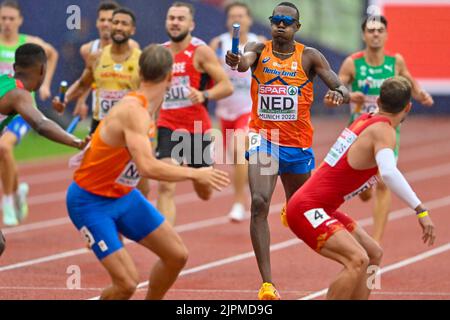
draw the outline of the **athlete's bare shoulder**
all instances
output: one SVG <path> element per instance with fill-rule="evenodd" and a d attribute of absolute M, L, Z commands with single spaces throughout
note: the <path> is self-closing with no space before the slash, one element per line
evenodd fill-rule
<path fill-rule="evenodd" d="M 87 62 L 88 59 L 91 52 L 91 49 L 93 41 L 90 41 L 90 42 L 83 44 L 80 48 L 80 54 L 85 61 Z"/>
<path fill-rule="evenodd" d="M 385 122 L 378 122 L 371 125 L 366 129 L 367 135 L 371 138 L 372 142 L 376 143 L 383 142 L 394 147 L 395 147 L 396 141 L 396 134 L 395 130 L 389 123 Z"/>
<path fill-rule="evenodd" d="M 244 48 L 245 53 L 249 52 L 253 52 L 257 54 L 258 55 L 260 55 L 265 48 L 266 44 L 263 42 L 250 42 L 246 44 L 245 49 Z"/>
<path fill-rule="evenodd" d="M 136 41 L 132 39 L 130 39 L 130 44 L 131 48 L 136 49 L 142 50 L 141 49 L 140 44 Z"/>
<path fill-rule="evenodd" d="M 219 48 L 220 40 L 221 42 L 220 36 L 216 36 L 218 37 L 214 37 L 210 42 L 209 45 L 213 50 L 217 50 L 218 46 Z"/>

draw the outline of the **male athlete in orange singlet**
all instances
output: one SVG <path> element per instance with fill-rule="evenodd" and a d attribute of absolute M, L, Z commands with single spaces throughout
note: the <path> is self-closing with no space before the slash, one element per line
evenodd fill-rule
<path fill-rule="evenodd" d="M 251 67 L 253 80 L 251 89 L 253 105 L 250 127 L 248 159 L 250 163 L 249 168 L 249 180 L 252 199 L 251 210 L 251 224 L 250 228 L 252 241 L 263 283 L 259 293 L 259 300 L 279 299 L 280 297 L 272 282 L 270 259 L 270 233 L 267 219 L 272 195 L 279 175 L 281 176 L 287 201 L 310 176 L 315 164 L 312 143 L 313 129 L 310 117 L 310 110 L 313 100 L 313 80 L 317 74 L 330 89 L 328 95 L 336 106 L 350 100 L 348 91 L 342 84 L 337 76 L 331 69 L 326 59 L 319 51 L 294 41 L 294 35 L 301 28 L 299 11 L 295 5 L 289 2 L 283 2 L 276 7 L 270 20 L 273 40 L 262 43 L 247 43 L 244 55 L 227 54 L 227 64 L 233 67 L 238 66 L 239 72 L 245 72 Z"/>
<path fill-rule="evenodd" d="M 228 185 L 229 181 L 226 173 L 209 168 L 197 169 L 174 166 L 155 159 L 148 136 L 154 127 L 153 118 L 163 102 L 164 96 L 171 84 L 173 59 L 170 51 L 161 46 L 151 45 L 144 50 L 139 61 L 141 81 L 138 90 L 125 96 L 105 117 L 94 134 L 91 144 L 85 151 L 81 164 L 74 176 L 74 181 L 69 188 L 67 196 L 67 205 L 70 217 L 76 227 L 85 237 L 88 243 L 111 277 L 112 285 L 104 290 L 101 299 L 128 299 L 134 294 L 138 283 L 139 276 L 133 261 L 120 240 L 119 233 L 152 251 L 160 258 L 151 271 L 146 299 L 162 299 L 167 291 L 174 282 L 187 261 L 187 251 L 179 236 L 161 214 L 135 189 L 141 177 L 174 182 L 185 180 L 191 180 L 200 185 L 218 190 Z"/>

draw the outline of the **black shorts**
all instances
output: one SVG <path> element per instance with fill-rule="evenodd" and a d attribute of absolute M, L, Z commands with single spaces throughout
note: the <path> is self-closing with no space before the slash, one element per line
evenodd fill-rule
<path fill-rule="evenodd" d="M 156 155 L 157 159 L 164 159 L 171 158 L 180 164 L 184 164 L 192 168 L 212 167 L 214 163 L 212 155 L 212 140 L 210 135 L 200 134 L 193 134 L 181 131 L 174 131 L 164 127 L 158 127 L 158 142 L 156 150 Z"/>
<path fill-rule="evenodd" d="M 93 135 L 95 132 L 100 122 L 101 121 L 96 120 L 92 118 L 90 131 L 90 135 Z"/>

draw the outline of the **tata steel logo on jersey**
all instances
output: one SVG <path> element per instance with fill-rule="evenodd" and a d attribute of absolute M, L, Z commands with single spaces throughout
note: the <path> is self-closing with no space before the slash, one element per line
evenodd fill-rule
<path fill-rule="evenodd" d="M 172 73 L 174 74 L 179 73 L 186 73 L 186 62 L 180 62 L 178 63 L 174 63 L 173 65 L 173 69 Z"/>
<path fill-rule="evenodd" d="M 264 95 L 271 95 L 296 96 L 298 92 L 298 88 L 291 86 L 260 86 L 259 90 L 259 94 Z"/>
<path fill-rule="evenodd" d="M 263 59 L 262 63 L 265 64 L 271 60 L 271 58 L 269 57 L 265 57 L 267 58 Z"/>

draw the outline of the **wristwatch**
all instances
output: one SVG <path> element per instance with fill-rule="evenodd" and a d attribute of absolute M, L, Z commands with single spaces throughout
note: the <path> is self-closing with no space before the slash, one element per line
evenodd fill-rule
<path fill-rule="evenodd" d="M 204 99 L 205 97 L 205 101 L 208 101 L 209 99 L 209 92 L 205 90 L 206 91 L 202 91 L 203 97 Z"/>

